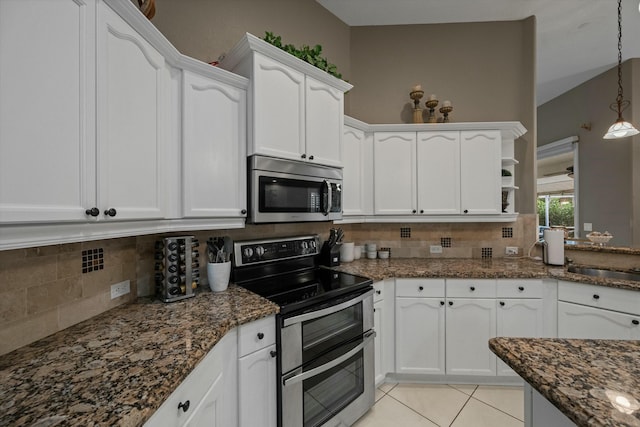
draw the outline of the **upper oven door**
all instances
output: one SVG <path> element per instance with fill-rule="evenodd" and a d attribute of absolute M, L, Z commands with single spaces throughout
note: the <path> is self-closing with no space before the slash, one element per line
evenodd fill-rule
<path fill-rule="evenodd" d="M 299 162 L 255 156 L 249 160 L 249 204 L 250 208 L 249 221 L 256 223 L 283 222 L 326 221 L 342 219 L 342 169 L 313 165 L 309 165 Z"/>

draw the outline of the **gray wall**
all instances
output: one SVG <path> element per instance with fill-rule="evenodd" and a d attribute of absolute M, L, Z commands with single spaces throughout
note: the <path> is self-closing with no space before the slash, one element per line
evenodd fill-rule
<path fill-rule="evenodd" d="M 516 211 L 535 214 L 535 147 L 536 143 L 535 76 L 535 17 L 519 21 L 459 24 L 349 27 L 313 0 L 162 0 L 157 0 L 157 12 L 152 21 L 182 53 L 209 62 L 231 49 L 246 31 L 262 38 L 265 30 L 281 35 L 286 43 L 315 45 L 322 44 L 325 54 L 355 87 L 345 96 L 345 113 L 369 123 L 402 123 L 411 120 L 403 115 L 409 105 L 409 88 L 421 83 L 427 94 L 435 93 L 443 100 L 451 100 L 454 108 L 451 121 L 521 121 L 529 132 L 516 142 L 516 156 L 520 161 L 516 174 L 516 183 L 520 188 L 516 195 Z"/>
<path fill-rule="evenodd" d="M 608 231 L 615 236 L 610 243 L 617 246 L 640 246 L 640 222 L 638 218 L 640 193 L 640 136 L 618 140 L 605 140 L 601 138 L 616 118 L 616 113 L 608 108 L 617 96 L 617 69 L 613 68 L 603 73 L 562 95 L 538 107 L 538 140 L 540 146 L 575 134 L 579 137 L 579 158 L 578 207 L 581 233 L 584 222 L 590 222 L 597 231 Z M 640 100 L 640 59 L 633 59 L 623 63 L 623 83 L 625 98 Z M 639 126 L 640 107 L 631 106 L 623 113 L 623 117 Z M 581 124 L 591 124 L 591 131 L 582 129 Z"/>

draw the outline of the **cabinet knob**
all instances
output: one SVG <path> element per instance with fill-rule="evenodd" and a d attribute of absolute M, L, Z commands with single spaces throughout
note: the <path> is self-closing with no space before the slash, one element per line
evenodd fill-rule
<path fill-rule="evenodd" d="M 376 290 L 375 292 L 378 296 L 379 294 L 380 296 L 381 292 L 380 290 Z"/>
<path fill-rule="evenodd" d="M 306 154 L 302 154 L 301 157 L 302 159 L 306 159 L 307 155 L 306 157 Z"/>
<path fill-rule="evenodd" d="M 257 335 L 258 339 L 261 340 L 264 338 L 264 333 L 260 332 Z"/>
<path fill-rule="evenodd" d="M 640 323 L 640 321 L 636 319 L 634 319 L 633 321 L 632 319 L 632 324 L 635 325 L 639 325 Z"/>
<path fill-rule="evenodd" d="M 98 216 L 100 211 L 99 210 L 97 207 L 92 207 L 94 208 L 88 209 L 85 211 L 86 215 L 94 217 L 96 217 Z"/>
<path fill-rule="evenodd" d="M 417 212 L 414 208 L 414 210 L 412 210 L 412 213 L 415 214 Z"/>
<path fill-rule="evenodd" d="M 422 215 L 424 212 L 424 210 L 421 209 L 420 212 Z"/>
<path fill-rule="evenodd" d="M 450 307 L 451 306 L 453 305 L 453 301 L 449 301 L 448 303 Z"/>
<path fill-rule="evenodd" d="M 468 212 L 468 210 L 466 209 L 462 212 L 465 214 L 469 213 Z"/>
<path fill-rule="evenodd" d="M 104 213 L 105 216 L 115 217 L 117 213 L 116 209 L 112 208 L 105 210 Z"/>
<path fill-rule="evenodd" d="M 419 286 L 418 290 L 419 288 L 419 291 L 423 291 L 424 289 L 424 287 L 423 286 Z"/>
<path fill-rule="evenodd" d="M 443 306 L 445 305 L 445 302 L 444 301 L 440 301 L 440 305 Z"/>
<path fill-rule="evenodd" d="M 247 214 L 247 210 L 246 209 L 242 209 L 241 212 L 242 216 L 243 215 Z"/>
<path fill-rule="evenodd" d="M 594 299 L 598 300 L 600 297 L 598 294 L 594 294 L 593 296 L 593 300 Z"/>
<path fill-rule="evenodd" d="M 505 302 L 501 301 L 499 302 L 500 306 L 504 306 L 505 304 Z"/>
<path fill-rule="evenodd" d="M 310 157 L 309 155 L 309 160 L 314 160 L 314 156 L 312 154 Z"/>
<path fill-rule="evenodd" d="M 273 350 L 269 352 L 271 353 L 270 354 L 272 358 L 276 357 L 277 355 L 277 351 Z"/>
<path fill-rule="evenodd" d="M 475 287 L 474 286 L 470 286 L 470 291 L 473 291 L 471 292 L 475 291 Z"/>
<path fill-rule="evenodd" d="M 524 287 L 523 286 L 519 286 L 518 289 L 521 293 L 522 292 L 524 291 Z"/>
<path fill-rule="evenodd" d="M 182 409 L 184 411 L 182 412 L 187 412 L 190 406 L 190 401 L 188 400 L 183 403 L 181 401 L 178 406 L 178 409 Z"/>

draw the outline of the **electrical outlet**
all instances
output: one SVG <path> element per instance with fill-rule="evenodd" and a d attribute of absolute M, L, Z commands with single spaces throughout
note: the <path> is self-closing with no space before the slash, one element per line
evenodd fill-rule
<path fill-rule="evenodd" d="M 441 254 L 443 251 L 443 249 L 441 245 L 430 245 L 430 253 L 433 254 Z"/>
<path fill-rule="evenodd" d="M 111 285 L 111 299 L 114 299 L 123 295 L 130 293 L 130 282 L 131 281 L 128 280 L 121 282 Z"/>
<path fill-rule="evenodd" d="M 587 223 L 585 222 L 583 226 L 583 230 L 586 231 L 590 231 L 588 232 L 592 231 L 592 223 Z"/>
<path fill-rule="evenodd" d="M 505 249 L 505 255 L 518 255 L 518 247 L 511 247 L 507 246 Z"/>

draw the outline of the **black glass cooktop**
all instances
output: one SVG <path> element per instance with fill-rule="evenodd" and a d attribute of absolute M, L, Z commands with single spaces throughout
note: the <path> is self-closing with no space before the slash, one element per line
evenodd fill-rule
<path fill-rule="evenodd" d="M 331 270 L 321 267 L 312 269 L 260 278 L 238 284 L 279 305 L 281 314 L 285 314 L 324 304 L 345 294 L 352 293 L 370 288 L 372 284 L 372 280 L 365 277 Z"/>

